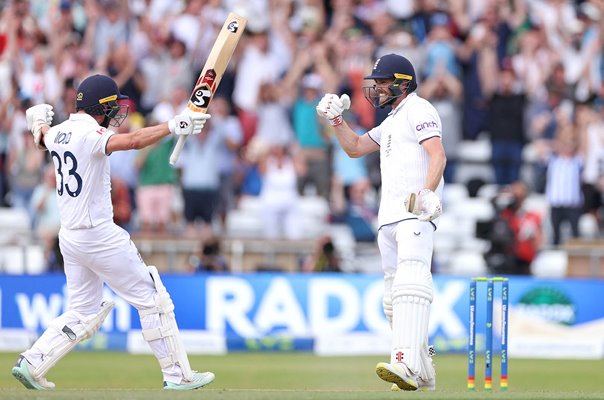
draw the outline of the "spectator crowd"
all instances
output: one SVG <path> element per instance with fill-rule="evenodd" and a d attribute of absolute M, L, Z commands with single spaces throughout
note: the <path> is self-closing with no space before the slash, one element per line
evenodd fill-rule
<path fill-rule="evenodd" d="M 256 196 L 262 203 L 265 238 L 297 239 L 303 234 L 295 216 L 299 196 L 321 195 L 330 205 L 332 222 L 349 224 L 356 240 L 374 242 L 377 202 L 379 198 L 379 156 L 349 159 L 336 144 L 329 126 L 316 115 L 315 106 L 324 93 L 349 93 L 353 104 L 347 119 L 359 134 L 380 123 L 389 110 L 374 109 L 363 97 L 363 76 L 369 73 L 377 57 L 392 52 L 410 58 L 418 75 L 418 94 L 434 103 L 443 121 L 443 140 L 448 159 L 445 181 L 459 184 L 457 149 L 461 142 L 488 140 L 491 150 L 492 183 L 505 192 L 521 186 L 522 198 L 539 193 L 547 199 L 553 235 L 543 238 L 540 232 L 535 246 L 559 246 L 570 236 L 579 237 L 579 218 L 590 215 L 601 234 L 604 181 L 604 103 L 603 0 L 77 0 L 4 0 L 0 6 L 0 206 L 28 209 L 33 231 L 51 256 L 59 226 L 53 188 L 52 163 L 48 155 L 35 149 L 25 121 L 25 110 L 36 103 L 53 104 L 56 121 L 63 121 L 74 111 L 77 85 L 94 72 L 112 76 L 123 93 L 129 96 L 129 116 L 120 131 L 166 121 L 185 107 L 189 94 L 228 12 L 233 11 L 249 19 L 245 34 L 237 48 L 210 108 L 211 117 L 202 135 L 188 141 L 175 169 L 167 163 L 174 144 L 172 137 L 150 149 L 111 155 L 115 222 L 137 234 L 213 238 L 204 257 L 218 251 L 213 239 L 225 234 L 226 219 L 242 196 Z M 332 255 L 329 238 L 320 237 L 317 246 Z M 227 269 L 222 261 L 213 265 L 208 269 Z M 335 269 L 332 262 L 324 257 L 321 263 Z M 568 221 L 570 230 L 561 229 Z"/>

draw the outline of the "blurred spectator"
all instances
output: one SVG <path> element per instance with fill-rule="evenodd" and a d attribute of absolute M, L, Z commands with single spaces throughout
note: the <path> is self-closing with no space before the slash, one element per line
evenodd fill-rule
<path fill-rule="evenodd" d="M 499 71 L 496 65 L 491 64 L 490 76 L 497 79 L 485 80 L 483 87 L 489 106 L 488 119 L 488 130 L 490 135 L 492 151 L 491 161 L 495 172 L 495 183 L 501 186 L 517 181 L 520 177 L 520 172 L 522 165 L 522 153 L 526 139 L 524 126 L 525 116 L 526 97 L 522 87 L 519 87 L 519 82 L 510 63 L 506 62 Z"/>
<path fill-rule="evenodd" d="M 449 16 L 445 13 L 439 12 L 431 15 L 430 20 L 430 28 L 427 39 L 426 48 L 426 61 L 422 71 L 422 78 L 430 78 L 437 73 L 443 73 L 439 70 L 445 70 L 451 75 L 457 77 L 461 77 L 461 69 L 456 58 L 455 52 L 457 44 L 451 33 Z"/>
<path fill-rule="evenodd" d="M 217 206 L 219 199 L 220 171 L 220 149 L 225 140 L 222 132 L 210 125 L 202 134 L 196 135 L 187 141 L 176 165 L 181 171 L 181 182 L 184 205 L 184 216 L 187 226 L 187 236 L 196 237 L 200 234 L 205 236 L 212 234 L 212 224 L 216 215 Z"/>
<path fill-rule="evenodd" d="M 339 146 L 335 145 L 337 140 L 334 135 L 332 138 L 333 146 L 333 164 L 332 168 L 333 172 L 332 179 L 332 202 L 336 198 L 341 198 L 351 185 L 359 181 L 368 179 L 367 163 L 367 156 L 353 158 L 349 157 L 343 149 Z M 354 114 L 349 114 L 348 119 L 348 124 L 358 135 L 362 135 L 364 131 L 357 121 Z"/>
<path fill-rule="evenodd" d="M 292 141 L 294 136 L 293 131 L 288 112 L 285 102 L 282 98 L 282 92 L 277 84 L 273 82 L 265 82 L 260 85 L 259 92 L 259 97 L 257 105 L 257 125 L 255 137 L 267 143 L 287 143 Z"/>
<path fill-rule="evenodd" d="M 141 96 L 141 90 L 144 85 L 131 51 L 128 43 L 121 43 L 110 48 L 110 51 L 102 58 L 98 60 L 96 69 L 101 73 L 105 74 L 113 78 L 117 85 L 121 93 L 129 97 L 128 101 L 133 103 L 130 107 L 129 112 L 134 112 L 140 110 Z"/>
<path fill-rule="evenodd" d="M 26 209 L 33 221 L 33 211 L 30 206 L 34 189 L 41 179 L 44 159 L 44 153 L 37 149 L 34 144 L 33 136 L 26 130 L 22 132 L 23 148 L 11 148 L 8 157 L 8 162 L 10 186 L 10 201 L 12 206 L 15 207 Z"/>
<path fill-rule="evenodd" d="M 130 226 L 132 211 L 132 205 L 128 188 L 124 180 L 116 176 L 111 176 L 111 200 L 113 208 L 113 219 L 116 225 L 118 225 L 128 231 L 132 230 Z"/>
<path fill-rule="evenodd" d="M 483 65 L 489 63 L 493 64 L 496 63 L 496 35 L 491 31 L 486 28 L 484 24 L 480 23 L 473 26 L 465 41 L 459 48 L 457 52 L 458 58 L 461 60 L 464 91 L 463 114 L 463 138 L 466 140 L 475 140 L 479 135 L 487 129 L 486 123 L 488 110 L 487 105 L 487 101 L 483 92 L 483 86 L 485 81 L 493 78 L 486 75 Z M 486 70 L 491 71 L 492 67 Z"/>
<path fill-rule="evenodd" d="M 29 98 L 33 104 L 47 103 L 56 104 L 61 93 L 61 86 L 59 78 L 54 66 L 51 62 L 48 48 L 42 47 L 37 47 L 33 53 L 32 66 L 25 65 L 21 68 L 17 68 L 17 78 L 21 96 Z"/>
<path fill-rule="evenodd" d="M 583 158 L 579 155 L 577 139 L 572 136 L 572 124 L 566 115 L 561 121 L 562 125 L 554 144 L 554 150 L 547 162 L 547 172 L 545 193 L 550 207 L 551 222 L 553 233 L 553 245 L 557 246 L 562 244 L 562 227 L 565 222 L 569 222 L 572 237 L 579 237 L 579 220 L 583 210 L 584 199 L 581 189 L 581 173 L 583 166 Z"/>
<path fill-rule="evenodd" d="M 44 251 L 45 258 L 48 264 L 53 257 L 53 249 L 61 225 L 59 211 L 56 189 L 55 169 L 54 164 L 50 163 L 44 167 L 42 182 L 35 187 L 31 200 L 31 208 L 34 212 L 33 227 L 35 234 L 42 244 Z"/>
<path fill-rule="evenodd" d="M 324 236 L 317 240 L 312 253 L 304 260 L 301 268 L 303 272 L 341 272 L 341 262 L 333 242 L 330 236 Z"/>
<path fill-rule="evenodd" d="M 368 191 L 372 188 L 368 179 L 359 179 L 349 186 L 345 187 L 343 198 L 334 205 L 332 212 L 331 223 L 344 223 L 351 228 L 355 240 L 361 242 L 375 242 L 377 231 L 377 206 L 368 200 Z"/>
<path fill-rule="evenodd" d="M 592 110 L 593 104 L 585 104 L 578 107 L 577 114 L 577 118 L 585 121 L 581 139 L 581 151 L 585 161 L 585 165 L 582 172 L 584 203 L 584 212 L 591 214 L 601 230 L 603 221 L 602 213 L 604 186 L 604 121 L 602 117 L 604 108 L 600 107 L 598 111 Z"/>
<path fill-rule="evenodd" d="M 301 238 L 303 234 L 298 218 L 298 202 L 297 179 L 303 172 L 304 166 L 299 156 L 292 153 L 288 148 L 292 144 L 284 143 L 272 143 L 265 154 L 260 158 L 259 169 L 262 179 L 262 186 L 259 197 L 262 205 L 260 209 L 264 232 L 264 237 L 268 239 L 287 239 L 292 240 Z"/>
<path fill-rule="evenodd" d="M 237 160 L 243 141 L 243 134 L 239 121 L 235 116 L 231 114 L 230 105 L 225 97 L 215 97 L 210 104 L 209 113 L 213 116 L 206 124 L 206 131 L 216 130 L 223 139 L 220 143 L 218 151 L 220 180 L 219 187 L 219 197 L 217 206 L 217 210 L 223 229 L 226 222 L 226 217 L 229 211 L 236 207 L 237 188 L 236 177 Z"/>
<path fill-rule="evenodd" d="M 89 44 L 95 59 L 100 59 L 106 56 L 111 50 L 111 46 L 117 46 L 128 42 L 129 38 L 129 34 L 132 30 L 131 22 L 128 18 L 130 14 L 128 8 L 128 2 L 116 0 L 104 0 L 100 1 L 85 1 L 87 21 L 86 27 L 85 40 Z"/>
<path fill-rule="evenodd" d="M 268 150 L 268 144 L 263 142 L 260 140 L 252 140 L 247 146 L 243 147 L 241 153 L 238 157 L 235 174 L 235 180 L 239 196 L 243 196 L 247 195 L 254 196 L 258 196 L 260 193 L 262 185 L 262 179 L 259 167 L 259 162 Z"/>
<path fill-rule="evenodd" d="M 172 206 L 175 193 L 175 186 L 177 179 L 174 169 L 168 167 L 170 155 L 174 145 L 174 140 L 167 139 L 154 146 L 148 147 L 138 152 L 135 162 L 138 170 L 137 208 L 141 232 L 146 234 L 155 233 L 166 233 L 171 219 Z"/>
<path fill-rule="evenodd" d="M 433 105 L 441 118 L 443 129 L 443 135 L 442 139 L 447 159 L 447 163 L 444 174 L 444 178 L 447 183 L 455 182 L 455 169 L 457 161 L 457 149 L 459 144 L 462 139 L 461 104 L 463 93 L 463 89 L 461 81 L 444 67 L 444 64 L 440 64 L 433 75 L 422 82 L 418 89 L 420 96 L 430 101 Z"/>
<path fill-rule="evenodd" d="M 199 261 L 195 267 L 195 272 L 228 272 L 228 265 L 225 257 L 222 255 L 219 241 L 216 237 L 212 236 L 203 241 L 201 254 L 199 258 Z"/>
<path fill-rule="evenodd" d="M 496 216 L 492 223 L 488 238 L 490 242 L 490 248 L 485 257 L 491 272 L 497 274 L 530 274 L 530 266 L 543 244 L 543 229 L 541 216 L 536 212 L 525 210 L 523 206 L 528 194 L 528 188 L 523 181 L 516 181 L 501 190 L 493 201 L 497 211 Z"/>
<path fill-rule="evenodd" d="M 301 82 L 301 93 L 294 103 L 292 113 L 292 117 L 295 135 L 300 148 L 301 154 L 307 166 L 307 172 L 301 176 L 298 185 L 300 193 L 304 194 L 308 185 L 313 184 L 317 194 L 329 199 L 331 169 L 330 142 L 325 133 L 328 128 L 320 124 L 315 108 L 320 99 L 322 80 L 316 75 L 306 75 Z"/>
<path fill-rule="evenodd" d="M 243 52 L 235 78 L 235 86 L 233 96 L 233 101 L 236 107 L 237 114 L 241 121 L 245 144 L 255 135 L 257 120 L 256 110 L 261 84 L 267 82 L 277 80 L 289 66 L 290 58 L 289 52 L 282 44 L 276 34 L 269 31 L 269 23 L 260 18 L 251 25 L 249 23 L 246 32 L 247 36 L 243 44 Z M 251 75 L 249 71 L 256 71 Z"/>
<path fill-rule="evenodd" d="M 109 158 L 111 174 L 112 179 L 115 178 L 119 179 L 126 187 L 130 201 L 129 210 L 130 210 L 129 223 L 125 226 L 115 222 L 130 232 L 134 231 L 136 227 L 136 221 L 131 220 L 133 215 L 137 208 L 136 198 L 139 178 L 136 163 L 138 152 L 134 150 L 130 151 L 124 151 L 114 152 Z M 116 129 L 118 134 L 123 133 L 131 132 L 144 126 L 144 119 L 139 113 L 129 113 L 129 114 L 122 124 Z"/>

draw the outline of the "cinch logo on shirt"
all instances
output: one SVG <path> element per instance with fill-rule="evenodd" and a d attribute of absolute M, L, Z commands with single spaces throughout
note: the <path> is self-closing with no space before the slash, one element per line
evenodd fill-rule
<path fill-rule="evenodd" d="M 438 124 L 434 121 L 429 121 L 417 125 L 416 128 L 417 131 L 420 131 L 424 129 L 425 128 L 437 128 L 438 126 Z"/>

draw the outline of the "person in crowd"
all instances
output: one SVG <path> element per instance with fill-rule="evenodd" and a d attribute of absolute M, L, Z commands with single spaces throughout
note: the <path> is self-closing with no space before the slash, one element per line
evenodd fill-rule
<path fill-rule="evenodd" d="M 493 200 L 497 213 L 491 225 L 488 235 L 491 245 L 489 250 L 485 256 L 488 266 L 494 274 L 511 274 L 526 275 L 530 274 L 530 266 L 544 243 L 543 224 L 542 216 L 538 212 L 525 209 L 524 204 L 529 192 L 526 184 L 522 181 L 516 181 L 504 187 Z"/>

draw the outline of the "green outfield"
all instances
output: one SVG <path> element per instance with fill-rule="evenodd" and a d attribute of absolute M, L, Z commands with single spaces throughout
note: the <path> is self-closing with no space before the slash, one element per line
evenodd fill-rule
<path fill-rule="evenodd" d="M 494 380 L 495 391 L 486 394 L 481 388 L 472 393 L 464 389 L 468 363 L 463 355 L 437 355 L 437 391 L 430 393 L 390 393 L 388 384 L 379 380 L 374 371 L 374 365 L 382 359 L 373 356 L 359 357 L 319 357 L 308 354 L 284 353 L 238 353 L 221 356 L 191 356 L 191 364 L 195 369 L 215 371 L 216 381 L 207 388 L 191 392 L 165 392 L 161 390 L 161 377 L 157 363 L 152 356 L 132 355 L 123 353 L 73 352 L 61 361 L 48 375 L 49 380 L 54 381 L 59 389 L 51 392 L 37 392 L 25 390 L 11 375 L 10 371 L 17 357 L 16 353 L 0 353 L 0 399 L 152 399 L 261 400 L 290 400 L 297 399 L 354 400 L 391 399 L 405 397 L 437 399 L 604 399 L 604 360 L 588 361 L 510 359 L 509 374 L 510 391 L 498 392 L 498 378 Z M 482 381 L 480 374 L 476 381 L 479 387 Z"/>

